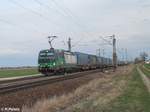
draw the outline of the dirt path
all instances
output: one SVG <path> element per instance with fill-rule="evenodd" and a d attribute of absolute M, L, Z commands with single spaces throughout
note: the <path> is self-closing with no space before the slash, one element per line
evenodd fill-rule
<path fill-rule="evenodd" d="M 150 94 L 150 80 L 139 68 L 138 66 L 137 69 L 139 73 L 140 74 L 143 81 L 147 88 Z"/>

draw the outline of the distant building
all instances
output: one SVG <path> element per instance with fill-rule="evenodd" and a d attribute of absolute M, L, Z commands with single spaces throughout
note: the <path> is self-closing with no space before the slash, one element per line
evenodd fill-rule
<path fill-rule="evenodd" d="M 146 64 L 150 64 L 150 60 L 146 60 L 145 62 Z"/>

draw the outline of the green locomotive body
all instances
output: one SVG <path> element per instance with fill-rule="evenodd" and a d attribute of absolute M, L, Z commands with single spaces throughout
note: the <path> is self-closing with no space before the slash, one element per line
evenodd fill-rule
<path fill-rule="evenodd" d="M 52 48 L 53 49 L 44 50 L 40 51 L 38 59 L 38 66 L 39 72 L 44 73 L 42 74 L 48 75 L 50 73 L 61 72 L 63 73 L 64 71 L 68 71 L 76 68 L 77 67 L 76 64 L 76 57 L 73 53 L 62 50 L 57 50 L 56 48 L 56 50 Z"/>

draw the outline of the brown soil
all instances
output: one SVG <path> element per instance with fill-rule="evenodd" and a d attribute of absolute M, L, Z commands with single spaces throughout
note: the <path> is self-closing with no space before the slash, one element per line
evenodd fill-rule
<path fill-rule="evenodd" d="M 28 106 L 32 105 L 37 101 L 41 99 L 44 99 L 49 98 L 55 95 L 56 96 L 68 93 L 73 91 L 80 86 L 84 84 L 85 84 L 91 80 L 99 77 L 103 77 L 102 73 L 99 73 L 95 74 L 90 74 L 83 77 L 81 77 L 73 79 L 63 81 L 51 84 L 49 84 L 37 87 L 26 89 L 18 91 L 11 93 L 0 95 L 0 108 L 3 107 L 11 107 L 20 108 L 24 105 L 28 105 Z"/>
<path fill-rule="evenodd" d="M 0 108 L 3 107 L 13 107 L 20 108 L 24 105 L 29 106 L 33 105 L 34 103 L 40 100 L 50 98 L 54 96 L 59 96 L 63 94 L 68 94 L 66 93 L 72 92 L 82 85 L 85 84 L 86 84 L 90 81 L 96 78 L 105 77 L 106 74 L 108 75 L 111 74 L 117 74 L 125 72 L 126 74 L 127 67 L 125 70 L 124 67 L 120 67 L 115 73 L 109 72 L 105 73 L 105 74 L 100 72 L 101 73 L 90 74 L 83 77 L 81 77 L 73 79 L 63 81 L 51 84 L 49 84 L 37 87 L 27 89 L 19 91 L 17 91 L 13 93 L 11 93 L 0 95 Z"/>
<path fill-rule="evenodd" d="M 126 86 L 126 84 L 130 75 L 129 73 L 130 73 L 133 67 L 131 66 L 129 67 L 124 67 L 120 68 L 115 72 L 110 75 L 104 75 L 104 77 L 98 77 L 95 79 L 79 87 L 74 91 L 67 94 L 63 94 L 63 95 L 57 97 L 53 97 L 48 99 L 44 99 L 37 102 L 30 108 L 31 107 L 25 106 L 23 108 L 23 112 L 63 112 L 74 112 L 74 106 L 76 111 L 76 106 L 81 108 L 83 107 L 82 103 L 83 104 L 89 100 L 94 100 L 94 105 L 97 104 L 103 105 L 112 100 L 121 94 L 121 90 L 122 92 Z M 84 107 L 85 112 L 89 112 L 89 110 Z M 88 105 L 87 105 L 88 107 L 90 106 Z M 94 75 L 93 73 L 92 75 Z M 82 112 L 82 110 L 80 111 Z M 90 112 L 92 112 L 91 110 Z"/>

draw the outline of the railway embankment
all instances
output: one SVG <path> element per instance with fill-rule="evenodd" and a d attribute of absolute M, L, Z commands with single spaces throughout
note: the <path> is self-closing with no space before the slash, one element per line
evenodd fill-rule
<path fill-rule="evenodd" d="M 149 106 L 150 102 L 150 95 L 147 88 L 144 84 L 142 79 L 139 73 L 134 65 L 119 67 L 116 72 L 111 71 L 113 70 L 108 70 L 104 73 L 100 72 L 90 73 L 84 76 L 75 78 L 73 79 L 65 80 L 49 84 L 46 84 L 34 87 L 8 93 L 0 95 L 0 107 L 6 108 L 9 107 L 18 108 L 24 112 L 80 112 L 99 112 L 103 111 L 112 112 L 127 112 L 125 111 L 132 112 L 134 111 L 139 112 L 149 112 L 150 110 Z"/>
<path fill-rule="evenodd" d="M 92 73 L 90 70 L 90 73 L 86 74 L 85 76 L 73 78 L 65 80 L 59 81 L 55 81 L 54 83 L 50 83 L 42 84 L 42 85 L 30 88 L 23 89 L 16 91 L 3 94 L 0 94 L 0 107 L 14 107 L 19 108 L 21 109 L 23 105 L 31 106 L 37 101 L 41 99 L 46 99 L 55 96 L 60 96 L 60 95 L 68 93 L 74 91 L 74 90 L 82 85 L 87 83 L 92 80 L 96 78 L 104 77 L 105 73 L 99 72 Z M 46 79 L 52 77 L 45 77 Z M 22 80 L 21 80 L 22 83 L 24 81 Z M 82 72 L 81 75 L 83 74 Z M 12 82 L 15 83 L 17 82 Z M 112 71 L 111 69 L 110 71 Z M 42 78 L 44 78 L 43 76 Z M 20 80 L 18 81 L 20 82 Z M 25 81 L 27 81 L 26 79 Z M 41 78 L 40 79 L 41 81 Z"/>
<path fill-rule="evenodd" d="M 38 101 L 31 107 L 27 106 L 23 106 L 23 112 L 60 112 L 58 111 L 65 112 L 97 112 L 102 111 L 109 108 L 106 106 L 112 102 L 122 95 L 123 95 L 133 77 L 132 75 L 133 67 L 134 69 L 133 65 L 129 65 L 131 66 L 121 67 L 115 72 L 107 73 L 102 77 L 98 77 L 92 80 L 87 83 L 80 86 L 73 91 L 68 93 L 63 94 L 59 96 L 54 96 L 50 98 L 44 99 L 42 99 Z"/>

